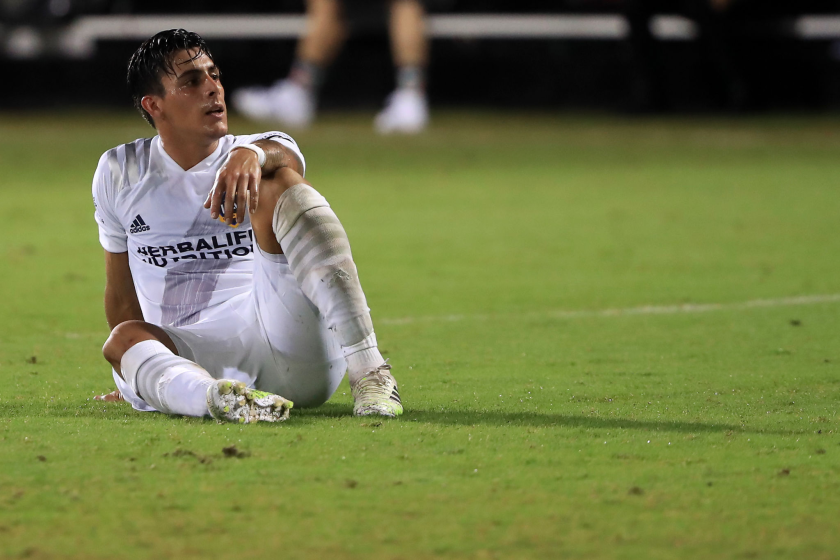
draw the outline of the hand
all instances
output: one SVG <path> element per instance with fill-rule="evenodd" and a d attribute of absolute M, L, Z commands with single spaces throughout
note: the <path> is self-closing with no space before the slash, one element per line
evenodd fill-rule
<path fill-rule="evenodd" d="M 258 203 L 258 189 L 262 171 L 259 165 L 258 156 L 251 150 L 234 148 L 217 174 L 216 180 L 204 204 L 204 208 L 209 208 L 213 219 L 217 219 L 223 210 L 223 215 L 220 219 L 229 225 L 235 226 L 244 221 L 244 210 L 247 206 L 252 214 L 256 210 Z M 234 215 L 234 204 L 239 212 L 239 216 Z M 224 208 L 220 207 L 224 199 Z"/>
<path fill-rule="evenodd" d="M 94 396 L 94 400 L 98 400 L 108 402 L 121 402 L 125 400 L 118 389 L 111 392 L 111 393 L 103 395 L 98 395 Z"/>

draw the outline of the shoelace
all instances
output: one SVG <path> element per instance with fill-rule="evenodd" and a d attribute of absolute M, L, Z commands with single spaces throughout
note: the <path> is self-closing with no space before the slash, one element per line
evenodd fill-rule
<path fill-rule="evenodd" d="M 366 401 L 382 398 L 386 399 L 390 398 L 393 388 L 391 376 L 383 374 L 382 371 L 387 371 L 391 370 L 391 365 L 386 363 L 367 374 L 352 387 L 352 391 L 354 395 L 360 397 Z"/>

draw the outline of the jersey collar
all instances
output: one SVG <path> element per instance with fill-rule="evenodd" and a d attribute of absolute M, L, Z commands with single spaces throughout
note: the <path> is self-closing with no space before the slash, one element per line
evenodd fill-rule
<path fill-rule="evenodd" d="M 164 149 L 160 136 L 156 136 L 153 140 L 153 149 L 155 154 L 163 164 L 164 168 L 170 171 L 184 173 L 196 173 L 211 170 L 222 154 L 223 148 L 223 144 L 227 142 L 227 137 L 223 137 L 219 139 L 216 150 L 203 160 L 191 168 L 187 170 L 182 169 L 179 164 L 174 161 Z"/>

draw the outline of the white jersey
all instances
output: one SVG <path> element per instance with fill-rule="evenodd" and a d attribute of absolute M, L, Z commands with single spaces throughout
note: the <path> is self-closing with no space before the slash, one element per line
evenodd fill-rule
<path fill-rule="evenodd" d="M 182 326 L 194 324 L 216 307 L 252 289 L 254 239 L 249 218 L 236 228 L 214 219 L 203 205 L 219 170 L 233 147 L 266 139 L 274 140 L 294 151 L 303 163 L 304 159 L 294 140 L 280 131 L 246 136 L 228 135 L 220 139 L 217 150 L 188 171 L 183 170 L 164 150 L 159 136 L 149 139 L 140 139 L 108 151 L 101 157 L 93 181 L 93 196 L 100 243 L 105 250 L 114 253 L 128 252 L 130 269 L 145 321 L 160 325 Z"/>

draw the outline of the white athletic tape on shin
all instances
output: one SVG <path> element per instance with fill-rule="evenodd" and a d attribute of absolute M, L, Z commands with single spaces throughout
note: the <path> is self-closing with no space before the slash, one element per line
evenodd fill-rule
<path fill-rule="evenodd" d="M 136 378 L 141 397 L 160 412 L 192 416 L 202 416 L 207 414 L 206 397 L 207 388 L 213 379 L 208 372 L 193 362 L 170 353 L 155 355 L 141 365 Z"/>
<path fill-rule="evenodd" d="M 208 387 L 214 381 L 207 371 L 196 364 L 178 356 L 172 358 L 154 357 L 141 367 L 140 382 L 144 379 L 145 368 L 156 368 L 148 372 L 149 380 L 161 406 L 160 411 L 188 416 L 205 416 L 208 412 L 206 396 Z M 155 365 L 157 360 L 161 360 L 161 364 Z"/>
<path fill-rule="evenodd" d="M 377 347 L 377 342 L 369 312 L 365 314 L 340 323 L 336 324 L 334 328 L 340 340 L 354 341 L 358 342 L 348 344 L 343 348 L 343 352 L 346 357 L 354 353 L 367 349 Z"/>
<path fill-rule="evenodd" d="M 313 188 L 303 183 L 300 183 L 289 188 L 281 195 L 275 208 L 273 225 L 275 234 L 279 240 L 284 237 L 302 214 L 311 209 L 321 207 L 330 207 L 325 198 Z"/>
<path fill-rule="evenodd" d="M 368 336 L 364 337 L 361 341 L 355 344 L 348 346 L 343 349 L 345 357 L 349 356 L 358 352 L 377 347 L 376 337 L 375 333 L 371 332 Z"/>
<path fill-rule="evenodd" d="M 120 365 L 124 380 L 139 397 L 137 385 L 137 373 L 140 367 L 144 363 L 156 355 L 161 354 L 165 354 L 174 355 L 167 347 L 157 340 L 144 340 L 130 347 L 123 355 L 121 359 Z"/>
<path fill-rule="evenodd" d="M 327 319 L 328 326 L 336 331 L 343 348 L 361 342 L 373 332 L 369 311 L 358 277 L 357 269 L 353 261 L 349 241 L 342 225 L 322 195 L 307 185 L 299 184 L 290 188 L 281 196 L 275 209 L 273 225 L 276 236 L 287 258 L 291 270 L 303 292 Z"/>
<path fill-rule="evenodd" d="M 171 352 L 165 345 L 155 340 L 147 340 L 134 345 L 125 352 L 121 360 L 121 367 L 125 380 L 137 396 L 157 410 L 164 413 L 194 416 L 202 416 L 206 414 L 206 388 L 213 380 L 209 373 L 198 365 Z"/>

